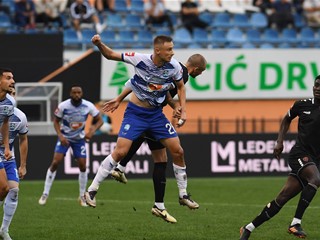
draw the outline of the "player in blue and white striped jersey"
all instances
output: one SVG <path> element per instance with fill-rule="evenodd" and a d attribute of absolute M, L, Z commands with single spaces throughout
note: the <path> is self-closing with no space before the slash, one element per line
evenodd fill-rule
<path fill-rule="evenodd" d="M 123 61 L 134 66 L 135 70 L 135 75 L 126 83 L 129 84 L 128 89 L 132 89 L 131 98 L 124 115 L 124 118 L 118 136 L 116 147 L 112 153 L 103 160 L 96 175 L 85 196 L 88 204 L 94 208 L 96 205 L 95 196 L 100 184 L 110 173 L 116 166 L 119 161 L 126 156 L 134 140 L 138 138 L 142 133 L 148 131 L 155 139 L 160 141 L 170 152 L 175 163 L 174 170 L 178 182 L 185 190 L 185 195 L 187 195 L 186 188 L 187 188 L 186 169 L 183 150 L 180 144 L 180 141 L 175 129 L 163 113 L 161 105 L 165 99 L 167 93 L 173 86 L 176 83 L 181 111 L 181 121 L 184 123 L 186 119 L 186 96 L 185 87 L 182 78 L 182 68 L 177 60 L 172 58 L 174 54 L 172 38 L 167 36 L 157 36 L 153 41 L 154 49 L 153 54 L 127 53 L 117 53 L 101 42 L 99 34 L 92 37 L 92 41 L 99 49 L 103 56 L 110 60 Z M 165 209 L 160 209 L 156 208 L 158 216 L 165 217 L 171 222 L 177 222 Z"/>
<path fill-rule="evenodd" d="M 7 177 L 9 187 L 9 191 L 5 199 L 3 209 L 3 217 L 2 224 L 0 230 L 0 236 L 3 239 L 11 239 L 9 233 L 8 233 L 10 225 L 16 210 L 18 203 L 19 183 L 19 179 L 23 179 L 27 172 L 26 165 L 27 161 L 28 147 L 28 137 L 27 139 L 28 128 L 26 115 L 18 108 L 14 108 L 14 114 L 10 116 L 9 121 L 9 146 L 12 153 L 12 157 L 8 160 L 3 162 Z M 19 135 L 20 165 L 18 169 L 14 152 L 14 142 L 17 135 Z M 0 157 L 3 158 L 3 152 L 4 146 L 0 146 Z M 15 90 L 13 87 L 10 93 L 13 96 L 15 96 Z M 2 138 L 0 135 L 0 139 Z"/>
<path fill-rule="evenodd" d="M 79 177 L 79 202 L 81 206 L 87 206 L 84 197 L 87 182 L 86 159 L 87 155 L 86 151 L 85 142 L 90 140 L 98 128 L 100 128 L 103 123 L 99 110 L 95 107 L 93 103 L 82 98 L 83 94 L 82 88 L 79 86 L 75 86 L 71 88 L 70 94 L 70 98 L 60 103 L 55 112 L 54 127 L 57 133 L 58 137 L 54 153 L 53 159 L 49 168 L 47 171 L 43 194 L 42 195 L 39 200 L 39 205 L 45 205 L 53 182 L 55 178 L 57 169 L 59 164 L 64 158 L 67 151 L 71 146 L 73 155 L 77 161 L 80 170 Z M 85 133 L 84 129 L 89 113 L 93 118 L 94 123 L 90 128 L 89 132 Z"/>
<path fill-rule="evenodd" d="M 7 194 L 9 190 L 7 179 L 3 164 L 3 161 L 11 158 L 12 154 L 9 147 L 9 118 L 14 112 L 14 106 L 15 102 L 12 98 L 7 96 L 7 92 L 12 88 L 13 88 L 15 83 L 12 70 L 7 68 L 0 68 L 0 124 L 1 128 L 0 132 L 3 137 L 1 143 L 4 147 L 4 148 L 1 154 L 4 158 L 0 158 L 0 205 L 1 205 Z"/>

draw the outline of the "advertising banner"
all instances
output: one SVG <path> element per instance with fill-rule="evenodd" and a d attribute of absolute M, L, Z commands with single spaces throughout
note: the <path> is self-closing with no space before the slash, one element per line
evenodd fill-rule
<path fill-rule="evenodd" d="M 316 76 L 320 74 L 320 70 L 318 64 L 320 60 L 320 56 L 317 49 L 288 50 L 284 49 L 263 49 L 209 50 L 175 50 L 174 58 L 183 63 L 187 61 L 188 57 L 196 53 L 202 54 L 207 60 L 207 69 L 203 73 L 195 79 L 190 77 L 189 82 L 186 84 L 188 100 L 205 100 L 256 99 L 281 99 L 304 98 L 311 97 L 313 82 Z M 102 57 L 101 90 L 101 99 L 111 99 L 118 95 L 127 80 L 134 75 L 134 67 L 123 62 L 110 61 Z M 142 53 L 152 53 L 152 50 L 138 50 Z"/>
<path fill-rule="evenodd" d="M 290 170 L 286 161 L 286 157 L 290 149 L 295 144 L 295 135 L 288 134 L 284 143 L 284 150 L 280 160 L 273 157 L 273 149 L 277 135 L 273 134 L 241 134 L 211 135 L 180 135 L 181 143 L 184 149 L 187 168 L 188 177 L 214 177 L 237 176 L 270 176 L 287 175 Z M 56 137 L 50 136 L 29 136 L 28 173 L 25 179 L 44 179 L 48 168 L 52 160 Z M 116 145 L 116 136 L 94 136 L 91 142 L 87 144 L 87 170 L 89 174 L 89 180 L 94 177 L 102 161 L 112 152 Z M 153 162 L 151 152 L 147 144 L 143 143 L 137 153 L 127 165 L 126 172 L 128 178 L 152 178 Z M 57 170 L 57 179 L 76 179 L 79 172 L 76 161 L 74 159 L 70 150 Z M 172 169 L 172 158 L 168 152 L 167 177 L 174 177 Z M 15 149 L 19 149 L 17 145 Z M 17 151 L 17 159 L 19 155 Z"/>

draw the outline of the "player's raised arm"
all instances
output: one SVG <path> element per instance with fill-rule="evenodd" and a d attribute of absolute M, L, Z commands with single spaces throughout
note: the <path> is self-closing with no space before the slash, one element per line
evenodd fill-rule
<path fill-rule="evenodd" d="M 93 36 L 91 40 L 93 44 L 97 46 L 102 55 L 109 60 L 122 61 L 122 54 L 114 51 L 102 42 L 101 39 L 100 35 L 97 34 Z"/>

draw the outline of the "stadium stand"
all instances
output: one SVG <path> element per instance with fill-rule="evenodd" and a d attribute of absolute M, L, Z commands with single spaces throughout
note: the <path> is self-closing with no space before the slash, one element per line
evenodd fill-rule
<path fill-rule="evenodd" d="M 320 36 L 319 28 L 308 26 L 303 12 L 294 12 L 294 26 L 281 30 L 269 26 L 268 21 L 268 15 L 262 12 L 258 12 L 255 7 L 245 6 L 241 6 L 241 10 L 231 11 L 233 5 L 224 0 L 224 5 L 220 6 L 216 5 L 214 0 L 199 1 L 201 12 L 199 16 L 201 20 L 209 23 L 209 27 L 202 29 L 196 29 L 192 35 L 185 32 L 182 27 L 180 16 L 181 0 L 165 0 L 164 2 L 174 26 L 173 32 L 169 28 L 167 23 L 149 28 L 145 25 L 143 0 L 131 0 L 131 6 L 127 5 L 125 0 L 117 0 L 113 11 L 106 10 L 98 13 L 101 22 L 106 24 L 107 28 L 101 34 L 102 39 L 112 46 L 119 48 L 129 46 L 136 48 L 149 48 L 152 43 L 152 39 L 157 35 L 169 35 L 173 37 L 177 48 L 231 48 L 274 47 L 310 48 L 319 47 Z M 32 34 L 36 33 L 51 34 L 63 31 L 64 48 L 77 49 L 81 50 L 92 47 L 90 34 L 95 34 L 93 25 L 82 26 L 82 38 L 73 31 L 68 8 L 61 16 L 63 21 L 63 30 L 59 29 L 55 23 L 49 28 L 45 28 L 39 24 L 34 30 L 24 29 L 18 29 L 14 22 L 14 2 L 10 0 L 3 0 L 3 2 L 9 6 L 11 13 L 10 15 L 0 11 L 0 34 L 14 34 L 21 33 Z M 284 45 L 285 42 L 290 43 Z"/>

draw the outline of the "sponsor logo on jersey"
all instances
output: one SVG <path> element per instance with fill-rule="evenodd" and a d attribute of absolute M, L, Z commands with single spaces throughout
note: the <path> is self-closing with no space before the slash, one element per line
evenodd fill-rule
<path fill-rule="evenodd" d="M 80 122 L 71 122 L 70 124 L 70 128 L 74 130 L 76 130 L 82 127 L 82 123 Z"/>
<path fill-rule="evenodd" d="M 127 52 L 126 51 L 125 56 L 132 57 L 135 55 L 135 52 Z"/>

